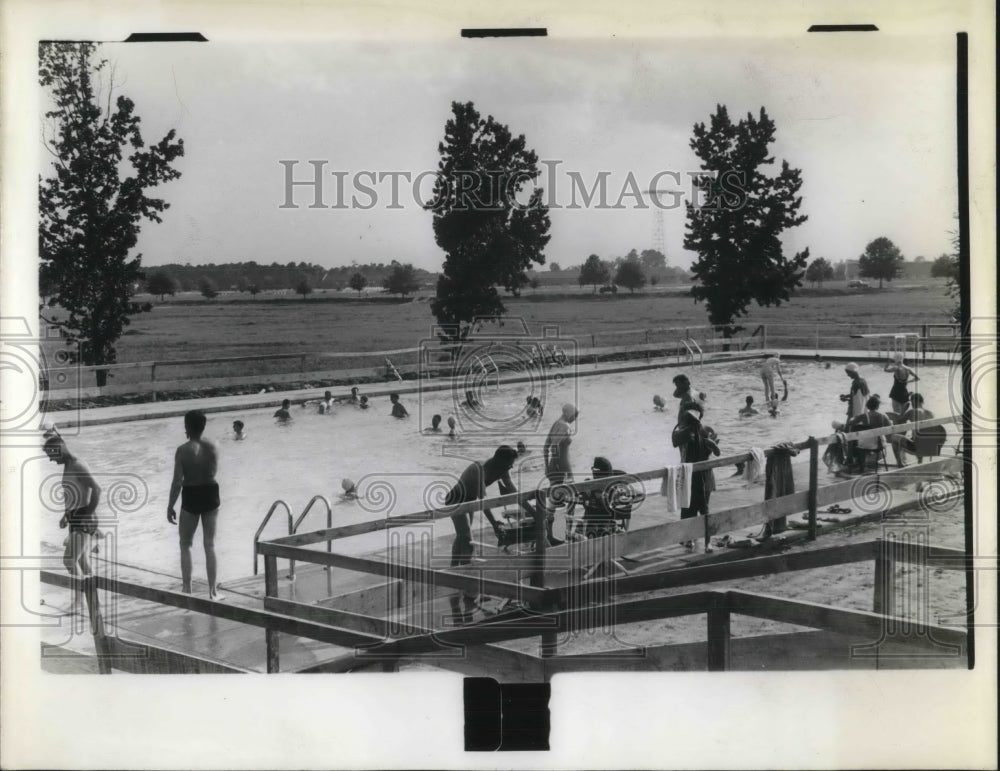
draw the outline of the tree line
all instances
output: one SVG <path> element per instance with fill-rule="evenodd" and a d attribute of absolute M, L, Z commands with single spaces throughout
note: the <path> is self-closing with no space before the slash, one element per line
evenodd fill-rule
<path fill-rule="evenodd" d="M 406 296 L 433 282 L 434 274 L 394 260 L 387 264 L 371 264 L 343 266 L 330 268 L 303 262 L 260 264 L 254 261 L 220 264 L 190 265 L 168 264 L 147 270 L 145 282 L 140 284 L 140 289 L 161 298 L 181 292 L 196 291 L 209 298 L 216 296 L 219 291 L 245 292 L 253 296 L 261 292 L 278 290 L 291 291 L 305 296 L 317 290 L 334 290 L 353 289 L 359 293 L 368 288 L 381 287 L 390 293 Z"/>

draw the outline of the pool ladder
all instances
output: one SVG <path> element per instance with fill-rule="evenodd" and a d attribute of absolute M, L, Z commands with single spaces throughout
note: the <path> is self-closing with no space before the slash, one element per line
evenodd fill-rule
<path fill-rule="evenodd" d="M 258 575 L 258 559 L 257 546 L 260 540 L 260 536 L 268 522 L 278 508 L 283 507 L 287 515 L 288 527 L 288 536 L 296 533 L 300 525 L 315 504 L 320 501 L 325 507 L 327 514 L 327 528 L 332 528 L 332 508 L 328 500 L 322 495 L 314 495 L 297 519 L 293 519 L 293 515 L 287 503 L 281 499 L 277 500 L 272 504 L 256 532 L 254 538 L 254 575 Z M 288 580 L 295 580 L 295 560 L 290 560 Z M 332 553 L 332 542 L 327 540 L 327 551 Z M 324 568 L 329 571 L 329 565 Z"/>
<path fill-rule="evenodd" d="M 687 360 L 693 363 L 695 359 L 695 352 L 697 352 L 700 366 L 703 366 L 704 362 L 703 352 L 699 344 L 692 338 L 679 340 L 687 352 Z M 680 360 L 680 353 L 677 358 Z"/>
<path fill-rule="evenodd" d="M 496 389 L 499 390 L 500 380 L 500 376 L 499 369 L 493 358 L 488 353 L 481 356 L 477 355 L 473 356 L 477 364 L 480 367 L 487 389 L 489 385 L 489 377 L 492 372 L 495 377 L 495 381 Z"/>

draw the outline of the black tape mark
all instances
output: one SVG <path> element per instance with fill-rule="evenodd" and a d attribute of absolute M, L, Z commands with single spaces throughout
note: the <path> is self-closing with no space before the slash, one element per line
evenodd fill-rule
<path fill-rule="evenodd" d="M 505 37 L 543 37 L 547 36 L 547 28 L 467 28 L 461 30 L 461 37 L 466 38 Z"/>
<path fill-rule="evenodd" d="M 877 26 L 873 24 L 859 24 L 853 25 L 849 24 L 837 25 L 825 25 L 820 24 L 810 26 L 807 31 L 810 32 L 866 32 L 879 31 Z"/>
<path fill-rule="evenodd" d="M 550 712 L 549 705 L 551 690 L 549 683 L 519 684 L 501 684 L 491 678 L 465 678 L 463 686 L 465 751 L 474 752 L 518 751 L 549 751 Z"/>
<path fill-rule="evenodd" d="M 131 43 L 168 42 L 209 42 L 201 33 L 193 32 L 182 33 L 132 33 L 122 42 Z"/>

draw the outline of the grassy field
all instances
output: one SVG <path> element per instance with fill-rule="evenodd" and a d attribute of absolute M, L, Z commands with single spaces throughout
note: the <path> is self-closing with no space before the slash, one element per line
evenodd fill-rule
<path fill-rule="evenodd" d="M 162 303 L 154 301 L 154 310 L 136 317 L 118 346 L 119 362 L 235 356 L 314 351 L 363 351 L 410 347 L 431 336 L 433 323 L 428 294 L 407 302 L 333 298 L 318 294 L 307 298 L 259 296 L 255 301 L 245 295 L 223 296 L 212 301 L 179 296 Z M 770 341 L 795 336 L 813 338 L 818 324 L 821 342 L 832 348 L 834 339 L 846 337 L 846 330 L 863 331 L 871 324 L 876 332 L 929 323 L 947 323 L 951 303 L 942 286 L 927 285 L 849 294 L 836 287 L 804 292 L 778 308 L 754 308 L 743 324 L 751 329 L 767 323 Z M 591 334 L 673 326 L 695 326 L 708 324 L 706 309 L 675 290 L 609 295 L 529 293 L 519 298 L 505 298 L 509 319 L 524 319 L 532 334 L 540 334 L 543 326 L 556 326 L 563 336 L 578 337 L 587 345 Z"/>

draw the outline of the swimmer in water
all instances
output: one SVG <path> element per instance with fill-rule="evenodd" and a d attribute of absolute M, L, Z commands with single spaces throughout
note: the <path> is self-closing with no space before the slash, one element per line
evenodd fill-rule
<path fill-rule="evenodd" d="M 517 441 L 516 448 L 518 456 L 522 456 L 529 453 L 529 451 L 524 444 L 523 441 Z"/>
<path fill-rule="evenodd" d="M 233 421 L 234 439 L 238 441 L 245 439 L 244 427 L 244 423 L 240 420 Z"/>
<path fill-rule="evenodd" d="M 332 410 L 333 400 L 331 392 L 327 390 L 324 395 L 318 406 L 318 414 L 329 414 Z"/>
<path fill-rule="evenodd" d="M 780 404 L 778 397 L 775 394 L 772 399 L 768 403 L 767 408 L 770 416 L 774 419 L 780 412 L 779 404 Z"/>
<path fill-rule="evenodd" d="M 340 496 L 342 500 L 355 500 L 359 497 L 354 482 L 348 478 L 344 478 L 341 482 L 342 492 Z"/>
<path fill-rule="evenodd" d="M 440 425 L 442 420 L 441 414 L 436 414 L 432 416 L 431 426 L 427 430 L 427 432 L 434 433 L 440 433 L 442 430 Z"/>
<path fill-rule="evenodd" d="M 273 417 L 282 423 L 286 423 L 291 420 L 291 415 L 289 411 L 290 405 L 290 401 L 286 399 L 282 401 L 281 408 L 274 413 Z"/>
<path fill-rule="evenodd" d="M 450 430 L 448 435 L 450 439 L 455 439 L 457 435 L 456 422 L 454 416 L 448 416 L 450 417 L 446 420 Z"/>
<path fill-rule="evenodd" d="M 665 400 L 659 395 L 654 395 L 653 398 L 654 410 L 662 412 L 665 408 Z"/>
<path fill-rule="evenodd" d="M 472 390 L 467 390 L 465 395 L 466 397 L 463 405 L 471 409 L 475 409 L 476 407 L 481 406 L 481 402 L 477 398 Z"/>
<path fill-rule="evenodd" d="M 754 399 L 752 395 L 748 395 L 746 398 L 746 403 L 744 407 L 739 410 L 739 417 L 747 417 L 759 414 L 757 410 L 753 407 Z"/>
<path fill-rule="evenodd" d="M 404 418 L 409 417 L 409 413 L 399 400 L 399 394 L 393 393 L 389 396 L 391 404 L 392 402 L 391 416 L 397 418 Z"/>
<path fill-rule="evenodd" d="M 367 396 L 361 396 L 357 406 L 361 409 L 368 409 L 370 405 Z"/>
<path fill-rule="evenodd" d="M 777 375 L 785 385 L 785 379 L 781 369 L 781 363 L 778 355 L 774 355 L 769 357 L 762 362 L 759 369 L 760 376 L 764 385 L 765 397 L 765 401 L 770 402 L 777 392 L 775 386 L 775 376 Z"/>

